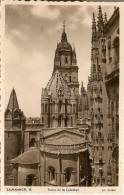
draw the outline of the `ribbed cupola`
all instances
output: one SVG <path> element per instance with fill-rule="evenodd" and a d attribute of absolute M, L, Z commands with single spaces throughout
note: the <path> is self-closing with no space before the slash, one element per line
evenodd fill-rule
<path fill-rule="evenodd" d="M 57 43 L 57 47 L 55 53 L 54 62 L 53 75 L 55 71 L 59 71 L 62 75 L 62 76 L 66 81 L 68 83 L 69 87 L 73 89 L 74 92 L 75 90 L 77 95 L 79 93 L 78 89 L 79 91 L 78 73 L 78 70 L 77 61 L 75 48 L 72 49 L 72 47 L 68 40 L 66 32 L 65 21 L 63 24 L 63 28 L 61 36 L 60 42 Z"/>

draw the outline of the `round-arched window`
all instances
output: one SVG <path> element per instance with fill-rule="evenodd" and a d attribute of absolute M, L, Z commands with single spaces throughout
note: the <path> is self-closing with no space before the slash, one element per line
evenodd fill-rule
<path fill-rule="evenodd" d="M 14 118 L 19 118 L 19 113 L 16 109 L 16 111 L 14 111 Z"/>
<path fill-rule="evenodd" d="M 30 140 L 29 147 L 35 147 L 36 146 L 36 142 L 35 138 L 33 138 Z"/>
<path fill-rule="evenodd" d="M 72 176 L 73 168 L 71 167 L 67 167 L 64 172 L 65 172 L 65 182 L 68 186 L 68 184 L 72 184 L 73 183 Z"/>
<path fill-rule="evenodd" d="M 49 166 L 51 167 L 48 167 L 48 181 L 52 183 L 55 183 L 55 168 L 53 166 Z"/>
<path fill-rule="evenodd" d="M 30 174 L 26 176 L 26 186 L 35 186 L 36 184 L 36 178 L 34 174 Z"/>

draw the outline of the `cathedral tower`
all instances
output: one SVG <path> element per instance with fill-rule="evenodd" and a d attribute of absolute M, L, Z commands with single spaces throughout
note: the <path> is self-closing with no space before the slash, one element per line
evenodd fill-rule
<path fill-rule="evenodd" d="M 68 42 L 67 35 L 65 31 L 65 22 L 63 25 L 63 31 L 61 36 L 61 40 L 57 45 L 56 52 L 55 50 L 54 64 L 54 68 L 53 72 L 55 72 L 55 70 L 59 70 L 62 74 L 63 77 L 67 82 L 70 88 L 77 92 L 75 93 L 78 95 L 79 86 L 78 77 L 78 70 L 76 54 L 75 48 L 72 49 L 72 47 L 70 43 Z"/>
<path fill-rule="evenodd" d="M 72 47 L 68 41 L 67 39 L 67 35 L 65 31 L 65 22 L 63 25 L 63 31 L 61 36 L 61 40 L 57 45 L 56 52 L 55 50 L 54 65 L 53 72 L 52 76 L 47 85 L 46 88 L 42 90 L 41 103 L 41 115 L 42 123 L 49 127 L 72 127 L 76 125 L 78 116 L 78 106 L 79 90 L 78 73 L 78 69 L 75 49 L 72 49 Z"/>
<path fill-rule="evenodd" d="M 106 52 L 107 38 L 105 32 L 106 31 L 107 19 L 106 12 L 104 19 L 101 7 L 102 6 L 99 6 L 98 15 L 98 19 L 97 24 L 96 26 L 95 15 L 93 12 L 92 31 L 92 40 L 91 61 L 91 74 L 89 78 L 88 85 L 88 97 L 91 117 L 92 141 L 92 146 L 93 144 L 92 151 L 93 157 L 92 164 L 93 162 L 92 171 L 92 177 L 93 175 L 92 185 L 97 186 L 101 185 L 99 186 L 111 185 L 112 181 L 110 177 L 110 167 L 111 149 L 112 147 L 108 138 L 108 131 L 109 129 L 107 115 L 108 100 L 107 95 L 105 84 L 105 78 L 106 56 Z"/>
<path fill-rule="evenodd" d="M 20 110 L 15 90 L 13 89 L 10 96 L 9 102 L 7 108 L 5 112 L 5 147 L 5 161 L 7 161 L 19 155 L 19 153 L 24 149 L 20 147 L 22 144 L 22 136 L 25 124 L 25 118 L 23 112 Z"/>

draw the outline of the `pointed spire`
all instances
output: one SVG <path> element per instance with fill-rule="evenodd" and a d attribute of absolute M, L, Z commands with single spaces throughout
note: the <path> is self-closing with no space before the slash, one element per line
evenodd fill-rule
<path fill-rule="evenodd" d="M 98 16 L 98 25 L 97 23 L 98 27 L 98 35 L 99 37 L 103 35 L 104 22 L 103 19 L 102 9 L 100 5 L 99 7 Z"/>
<path fill-rule="evenodd" d="M 107 13 L 105 11 L 104 18 L 104 24 L 108 23 L 107 22 Z"/>
<path fill-rule="evenodd" d="M 92 24 L 92 28 L 96 33 L 96 24 L 95 17 L 95 13 L 93 12 Z"/>
<path fill-rule="evenodd" d="M 63 22 L 63 30 L 61 38 L 62 43 L 63 41 L 66 42 L 67 42 L 67 36 L 65 32 L 65 19 Z"/>
<path fill-rule="evenodd" d="M 93 11 L 92 25 L 92 41 L 96 40 L 97 34 L 96 26 L 95 15 Z"/>
<path fill-rule="evenodd" d="M 12 112 L 17 109 L 19 110 L 19 107 L 16 94 L 15 89 L 13 88 L 11 93 L 10 96 L 9 102 L 7 108 L 8 109 L 12 111 Z"/>
<path fill-rule="evenodd" d="M 100 5 L 99 7 L 98 10 L 99 8 L 98 15 L 98 20 L 101 22 L 103 22 L 103 18 L 102 9 Z"/>

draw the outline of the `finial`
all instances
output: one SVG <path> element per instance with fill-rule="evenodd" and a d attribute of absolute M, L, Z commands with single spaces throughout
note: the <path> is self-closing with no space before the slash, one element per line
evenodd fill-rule
<path fill-rule="evenodd" d="M 95 13 L 93 12 L 92 25 L 92 30 L 94 28 L 96 31 L 96 24 L 95 17 Z"/>
<path fill-rule="evenodd" d="M 103 18 L 102 9 L 100 5 L 99 7 L 98 10 L 99 8 L 98 15 L 98 19 L 97 23 L 98 29 L 98 37 L 101 37 L 103 34 L 103 30 L 104 32 L 103 27 L 104 29 L 104 23 Z"/>
<path fill-rule="evenodd" d="M 98 10 L 99 14 L 98 12 L 98 18 L 101 19 L 102 19 L 102 10 L 101 6 L 98 7 L 99 11 Z"/>
<path fill-rule="evenodd" d="M 106 25 L 107 22 L 107 13 L 105 12 L 104 17 L 104 21 Z"/>
<path fill-rule="evenodd" d="M 64 19 L 63 24 L 63 32 L 65 32 L 65 27 L 66 21 Z"/>

